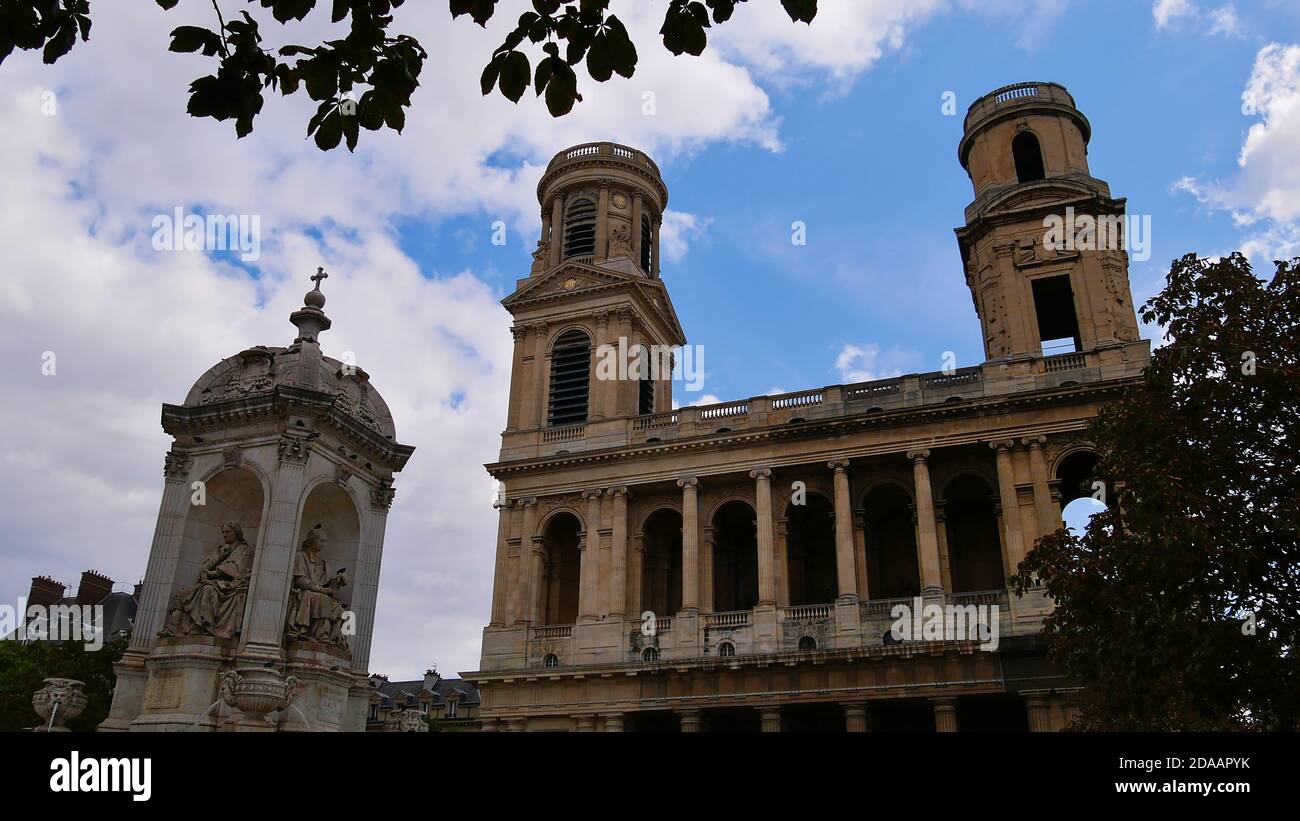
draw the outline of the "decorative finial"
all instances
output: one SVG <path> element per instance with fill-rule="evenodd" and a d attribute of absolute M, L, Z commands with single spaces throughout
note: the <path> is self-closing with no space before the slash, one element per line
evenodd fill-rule
<path fill-rule="evenodd" d="M 309 278 L 314 284 L 313 290 L 307 292 L 303 298 L 304 306 L 290 316 L 290 320 L 299 330 L 295 343 L 308 342 L 315 343 L 320 332 L 329 329 L 331 323 L 322 310 L 326 302 L 325 296 L 321 290 L 321 282 L 330 275 L 322 267 L 318 267 L 316 274 Z"/>
<path fill-rule="evenodd" d="M 321 281 L 328 277 L 329 275 L 322 267 L 318 267 L 317 274 L 309 278 L 315 283 L 314 291 L 321 292 Z"/>

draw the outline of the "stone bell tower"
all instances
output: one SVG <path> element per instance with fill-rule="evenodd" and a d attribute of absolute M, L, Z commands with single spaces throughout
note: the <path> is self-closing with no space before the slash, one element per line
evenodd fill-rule
<path fill-rule="evenodd" d="M 1066 89 L 1055 83 L 1023 83 L 1004 87 L 976 100 L 966 115 L 958 157 L 973 183 L 975 199 L 966 209 L 966 225 L 956 230 L 968 284 L 981 322 L 986 360 L 1012 363 L 1056 355 L 1095 352 L 1102 367 L 1143 359 L 1136 316 L 1129 285 L 1125 199 L 1112 197 L 1107 183 L 1092 176 L 1087 160 L 1091 126 Z M 1056 219 L 1070 235 L 1066 241 L 1051 230 Z"/>
<path fill-rule="evenodd" d="M 640 379 L 634 371 L 610 379 L 595 366 L 602 350 L 619 350 L 625 362 L 638 346 L 664 354 L 685 339 L 660 274 L 660 226 L 669 195 L 656 164 L 641 151 L 607 142 L 574 146 L 554 156 L 537 188 L 543 226 L 530 273 L 502 303 L 514 316 L 515 347 L 505 450 L 539 444 L 540 430 L 598 424 L 613 419 L 670 410 L 672 401 L 670 375 L 661 369 Z"/>
<path fill-rule="evenodd" d="M 162 501 L 129 648 L 115 668 L 117 678 L 111 713 L 100 729 L 121 731 L 254 730 L 363 730 L 369 702 L 368 663 L 386 518 L 393 496 L 393 474 L 403 468 L 414 448 L 398 443 L 391 414 L 363 369 L 323 354 L 318 337 L 331 327 L 320 282 L 328 275 L 319 270 L 301 308 L 289 316 L 297 331 L 288 347 L 255 346 L 219 362 L 198 379 L 181 405 L 163 405 L 161 423 L 173 441 L 165 460 Z"/>

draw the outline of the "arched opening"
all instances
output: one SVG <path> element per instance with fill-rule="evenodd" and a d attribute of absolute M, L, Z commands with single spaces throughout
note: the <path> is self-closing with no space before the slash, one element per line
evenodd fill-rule
<path fill-rule="evenodd" d="M 645 649 L 642 654 L 642 660 L 646 662 L 658 662 L 660 659 L 660 651 L 656 648 L 651 647 Z"/>
<path fill-rule="evenodd" d="M 730 658 L 736 655 L 735 645 L 730 642 L 722 642 L 718 647 L 717 653 L 719 657 Z"/>
<path fill-rule="evenodd" d="M 582 525 L 575 516 L 567 512 L 556 515 L 547 525 L 543 535 L 543 553 L 544 571 L 540 594 L 543 623 L 556 625 L 571 624 L 577 621 L 580 578 L 581 552 L 579 548 L 579 535 Z"/>
<path fill-rule="evenodd" d="M 787 562 L 790 604 L 794 606 L 834 602 L 838 589 L 833 504 L 820 494 L 809 493 L 803 505 L 790 504 L 787 508 L 788 536 Z"/>
<path fill-rule="evenodd" d="M 713 577 L 714 611 L 719 612 L 753 609 L 758 600 L 757 551 L 755 514 L 753 508 L 739 500 L 726 503 L 715 513 L 712 522 L 714 533 L 713 560 Z"/>
<path fill-rule="evenodd" d="M 550 381 L 548 422 L 552 427 L 587 422 L 591 356 L 591 342 L 586 333 L 578 329 L 572 329 L 562 334 L 556 341 L 552 351 L 551 377 Z"/>
<path fill-rule="evenodd" d="M 590 199 L 584 197 L 575 200 L 567 207 L 564 222 L 564 249 L 563 258 L 594 256 L 595 244 L 597 212 L 596 204 Z"/>
<path fill-rule="evenodd" d="M 287 634 L 290 640 L 349 648 L 349 638 L 344 631 L 347 612 L 351 611 L 356 582 L 360 542 L 359 518 L 351 496 L 335 482 L 323 482 L 312 489 L 305 501 L 299 528 L 291 574 Z M 341 574 L 347 584 L 336 584 Z"/>
<path fill-rule="evenodd" d="M 945 490 L 945 521 L 951 577 L 954 592 L 967 592 L 1004 589 L 1006 576 L 1003 567 L 997 520 L 991 488 L 983 479 L 968 475 L 952 480 Z M 1017 515 L 1019 511 L 1005 511 L 1003 515 Z"/>
<path fill-rule="evenodd" d="M 1018 181 L 1024 183 L 1045 179 L 1045 171 L 1042 153 L 1038 138 L 1031 131 L 1021 131 L 1013 140 L 1012 149 Z"/>
<path fill-rule="evenodd" d="M 559 658 L 554 654 L 548 654 L 544 657 L 543 664 L 544 668 L 554 668 L 559 666 Z"/>
<path fill-rule="evenodd" d="M 652 233 L 652 225 L 649 215 L 643 214 L 640 227 L 641 235 L 640 262 L 642 270 L 648 274 L 652 271 L 653 256 Z"/>
<path fill-rule="evenodd" d="M 816 640 L 811 636 L 802 636 L 798 643 L 798 650 L 802 652 L 812 652 L 818 649 Z"/>
<path fill-rule="evenodd" d="M 1091 517 L 1106 510 L 1110 499 L 1106 486 L 1096 479 L 1097 456 L 1090 451 L 1075 451 L 1064 458 L 1057 468 L 1056 477 L 1059 481 L 1060 496 L 1063 522 L 1079 536 L 1083 535 Z"/>
<path fill-rule="evenodd" d="M 646 520 L 643 531 L 644 547 L 641 584 L 643 609 L 651 611 L 659 616 L 677 613 L 682 608 L 682 517 L 677 511 L 666 508 L 656 511 Z"/>
<path fill-rule="evenodd" d="M 864 516 L 868 588 L 869 598 L 879 599 L 913 597 L 920 594 L 920 576 L 918 564 L 916 537 L 910 498 L 901 487 L 891 484 L 884 484 L 873 489 L 866 497 L 864 503 Z"/>
<path fill-rule="evenodd" d="M 204 481 L 204 505 L 188 505 L 179 554 L 170 581 L 172 585 L 162 634 L 166 636 L 210 635 L 232 641 L 242 633 L 248 602 L 248 593 L 256 550 L 260 549 L 260 539 L 264 497 L 259 475 L 246 467 L 223 469 Z"/>

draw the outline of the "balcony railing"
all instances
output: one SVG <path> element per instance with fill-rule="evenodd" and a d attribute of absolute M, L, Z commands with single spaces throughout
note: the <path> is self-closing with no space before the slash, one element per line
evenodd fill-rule
<path fill-rule="evenodd" d="M 1047 357 L 1044 360 L 1044 367 L 1047 372 L 1056 372 L 1081 368 L 1086 367 L 1086 356 L 1082 353 L 1076 352 Z"/>
<path fill-rule="evenodd" d="M 570 638 L 572 635 L 573 625 L 557 625 L 545 626 L 534 628 L 533 634 L 535 639 L 549 639 Z"/>
<path fill-rule="evenodd" d="M 585 424 L 549 428 L 544 431 L 543 436 L 543 443 L 565 442 L 583 439 L 585 435 L 586 428 Z"/>
<path fill-rule="evenodd" d="M 710 627 L 740 627 L 748 625 L 750 620 L 751 611 L 745 610 L 743 611 L 731 611 L 706 614 L 706 625 Z"/>
<path fill-rule="evenodd" d="M 820 605 L 808 605 L 789 607 L 784 609 L 785 621 L 816 621 L 830 619 L 833 605 L 825 604 Z"/>

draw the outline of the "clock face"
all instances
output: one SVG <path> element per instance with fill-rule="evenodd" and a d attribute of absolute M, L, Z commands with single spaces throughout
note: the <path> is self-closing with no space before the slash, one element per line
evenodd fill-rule
<path fill-rule="evenodd" d="M 567 290 L 571 290 L 575 288 L 577 284 L 577 279 L 570 277 L 563 283 L 563 287 Z"/>
<path fill-rule="evenodd" d="M 621 209 L 626 207 L 627 203 L 627 198 L 625 194 L 621 192 L 615 192 L 612 197 L 612 201 L 615 206 L 616 207 Z"/>

